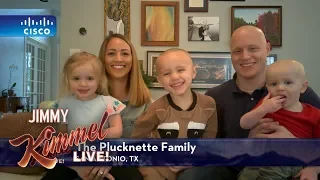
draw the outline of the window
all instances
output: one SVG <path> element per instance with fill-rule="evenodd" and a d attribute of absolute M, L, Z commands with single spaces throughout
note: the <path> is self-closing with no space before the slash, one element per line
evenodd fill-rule
<path fill-rule="evenodd" d="M 25 50 L 24 83 L 24 95 L 30 98 L 30 106 L 31 110 L 38 107 L 41 102 L 45 100 L 46 92 L 46 85 L 49 85 L 49 77 L 45 76 L 48 74 L 47 69 L 50 69 L 47 67 L 48 61 L 48 47 L 44 44 L 33 39 L 27 37 L 25 45 Z"/>

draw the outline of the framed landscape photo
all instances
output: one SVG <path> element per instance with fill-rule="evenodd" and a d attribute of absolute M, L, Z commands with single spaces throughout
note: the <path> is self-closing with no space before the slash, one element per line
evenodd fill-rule
<path fill-rule="evenodd" d="M 221 84 L 231 79 L 232 64 L 231 63 L 231 57 L 230 53 L 216 52 L 189 52 L 192 58 L 193 62 L 196 67 L 196 71 L 197 73 L 196 77 L 193 81 L 192 84 L 192 88 L 210 88 Z"/>
<path fill-rule="evenodd" d="M 141 46 L 179 46 L 179 1 L 142 1 L 141 4 Z"/>
<path fill-rule="evenodd" d="M 187 12 L 208 12 L 208 0 L 184 0 L 184 11 Z"/>
<path fill-rule="evenodd" d="M 116 34 L 114 33 L 126 35 L 125 36 L 129 39 L 130 39 L 130 0 L 104 0 L 104 35 L 105 37 L 111 34 Z"/>
<path fill-rule="evenodd" d="M 221 52 L 195 52 L 191 51 L 190 54 L 192 58 L 193 62 L 196 67 L 197 74 L 195 78 L 192 83 L 192 88 L 210 88 L 221 84 L 231 79 L 232 75 L 232 70 L 231 57 L 230 53 L 226 52 L 227 53 Z M 155 62 L 157 58 L 163 51 L 147 51 L 147 72 L 149 76 L 156 77 L 156 73 Z M 152 83 L 152 87 L 162 87 L 156 80 L 154 77 L 155 81 Z"/>
<path fill-rule="evenodd" d="M 282 46 L 282 6 L 232 6 L 231 11 L 231 35 L 234 30 L 242 26 L 247 25 L 252 25 L 257 27 L 261 29 L 265 34 L 267 40 L 269 40 L 272 46 L 278 47 Z"/>

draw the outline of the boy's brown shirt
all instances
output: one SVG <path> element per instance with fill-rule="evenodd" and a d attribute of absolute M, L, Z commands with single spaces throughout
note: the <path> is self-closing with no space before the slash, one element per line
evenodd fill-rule
<path fill-rule="evenodd" d="M 214 99 L 208 96 L 193 92 L 194 96 L 194 108 L 186 111 L 182 110 L 178 110 L 176 106 L 168 95 L 163 96 L 150 105 L 146 112 L 140 116 L 137 120 L 131 138 L 146 138 L 150 137 L 155 138 L 163 138 L 164 134 L 160 134 L 162 130 L 167 130 L 167 135 L 171 130 L 171 135 L 173 130 L 177 130 L 178 132 L 177 138 L 215 138 L 217 133 L 218 128 L 218 124 L 216 108 L 216 104 Z"/>
<path fill-rule="evenodd" d="M 131 137 L 134 138 L 215 138 L 217 134 L 218 124 L 216 106 L 215 100 L 208 96 L 193 92 L 193 103 L 188 110 L 184 111 L 172 102 L 170 95 L 166 95 L 160 98 L 150 105 L 146 112 L 140 116 L 137 120 Z M 140 171 L 145 179 L 160 180 L 166 179 L 169 180 L 176 180 L 176 174 L 167 167 L 139 167 Z"/>

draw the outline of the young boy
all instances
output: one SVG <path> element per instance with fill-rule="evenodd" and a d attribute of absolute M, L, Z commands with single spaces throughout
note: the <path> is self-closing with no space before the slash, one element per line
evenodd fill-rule
<path fill-rule="evenodd" d="M 211 138 L 215 138 L 217 133 L 217 117 L 215 100 L 212 98 L 195 92 L 191 90 L 192 81 L 196 76 L 196 69 L 188 52 L 181 49 L 169 49 L 161 54 L 156 61 L 156 69 L 158 76 L 157 78 L 159 82 L 169 94 L 163 96 L 150 105 L 146 112 L 137 119 L 132 135 L 133 138 Z M 188 167 L 143 167 L 139 169 L 143 175 L 145 180 L 153 179 L 154 180 L 176 180 L 176 173 Z"/>
<path fill-rule="evenodd" d="M 308 84 L 305 78 L 305 72 L 302 64 L 293 60 L 281 60 L 272 64 L 267 68 L 266 77 L 266 84 L 269 94 L 261 101 L 258 104 L 252 111 L 245 114 L 240 121 L 240 126 L 245 129 L 251 129 L 261 118 L 271 118 L 279 122 L 279 124 L 283 126 L 291 132 L 297 138 L 320 138 L 320 110 L 310 105 L 299 102 L 300 94 L 306 90 Z M 259 173 L 257 173 L 260 179 L 284 179 L 296 176 L 303 167 L 266 167 L 264 168 L 258 168 Z M 251 167 L 243 171 L 240 179 L 249 179 L 244 175 L 250 172 L 252 177 L 253 173 Z"/>

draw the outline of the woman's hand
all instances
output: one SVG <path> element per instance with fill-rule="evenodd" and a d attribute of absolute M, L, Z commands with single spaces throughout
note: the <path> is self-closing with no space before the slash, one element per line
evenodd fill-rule
<path fill-rule="evenodd" d="M 295 136 L 284 127 L 282 126 L 277 122 L 272 119 L 268 118 L 263 118 L 251 129 L 249 134 L 249 138 L 295 138 Z"/>
<path fill-rule="evenodd" d="M 91 171 L 89 175 L 89 179 L 92 180 L 103 180 L 105 176 L 108 180 L 115 180 L 114 178 L 109 172 L 112 167 L 111 166 L 109 167 L 105 167 L 97 166 L 95 167 L 91 170 Z"/>
<path fill-rule="evenodd" d="M 112 167 L 103 167 L 98 166 L 94 167 L 72 167 L 72 169 L 74 169 L 83 180 L 102 180 L 105 178 L 107 178 L 109 180 L 115 180 L 114 178 L 109 172 Z"/>
<path fill-rule="evenodd" d="M 176 173 L 182 170 L 193 167 L 191 166 L 169 166 L 169 169 L 175 173 Z"/>

